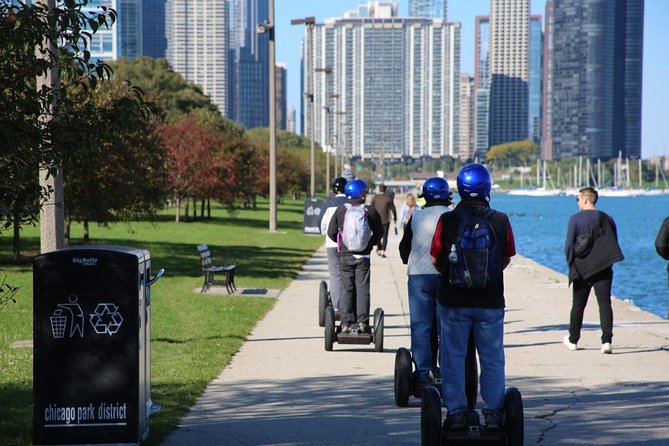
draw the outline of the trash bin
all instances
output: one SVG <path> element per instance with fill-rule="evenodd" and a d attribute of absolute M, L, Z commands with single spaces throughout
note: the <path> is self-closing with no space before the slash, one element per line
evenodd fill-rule
<path fill-rule="evenodd" d="M 137 444 L 148 437 L 149 428 L 148 417 L 160 407 L 151 402 L 150 385 L 150 286 L 162 275 L 163 269 L 152 280 L 150 256 L 148 251 L 127 247 L 105 246 L 92 246 L 60 250 L 37 256 L 34 261 L 34 338 L 33 390 L 34 394 L 34 445 L 73 444 Z"/>
<path fill-rule="evenodd" d="M 325 200 L 318 198 L 306 198 L 304 206 L 304 223 L 303 228 L 304 234 L 313 234 L 320 235 L 320 228 L 318 224 L 318 220 Z"/>

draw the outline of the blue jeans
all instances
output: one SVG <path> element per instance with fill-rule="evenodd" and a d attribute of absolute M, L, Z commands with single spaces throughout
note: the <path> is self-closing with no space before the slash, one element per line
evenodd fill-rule
<path fill-rule="evenodd" d="M 436 274 L 408 275 L 408 291 L 411 331 L 411 348 L 414 361 L 416 365 L 416 372 L 415 379 L 420 382 L 426 382 L 429 371 L 435 364 L 436 359 L 433 355 L 432 340 L 433 329 L 438 328 L 437 311 L 437 298 L 440 281 L 440 276 Z"/>
<path fill-rule="evenodd" d="M 505 387 L 505 362 L 503 338 L 504 308 L 446 308 L 440 305 L 438 309 L 441 329 L 440 348 L 443 402 L 450 413 L 467 409 L 467 400 L 465 390 L 465 359 L 467 351 L 469 333 L 472 328 L 480 366 L 480 392 L 487 409 L 503 411 Z"/>
<path fill-rule="evenodd" d="M 356 323 L 362 323 L 369 324 L 370 296 L 370 259 L 365 257 L 361 258 L 356 258 L 351 255 L 342 255 L 340 258 L 341 274 L 341 283 L 339 303 L 339 308 L 341 315 L 341 321 L 343 325 L 352 325 Z"/>

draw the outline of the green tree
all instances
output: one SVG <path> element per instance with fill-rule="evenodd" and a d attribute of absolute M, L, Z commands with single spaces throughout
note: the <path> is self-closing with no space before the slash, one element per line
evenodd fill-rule
<path fill-rule="evenodd" d="M 536 143 L 531 140 L 525 140 L 506 143 L 493 146 L 490 148 L 486 156 L 486 161 L 490 162 L 498 160 L 502 160 L 506 162 L 510 162 L 518 164 L 526 165 L 528 161 L 534 160 L 539 156 L 540 148 Z"/>

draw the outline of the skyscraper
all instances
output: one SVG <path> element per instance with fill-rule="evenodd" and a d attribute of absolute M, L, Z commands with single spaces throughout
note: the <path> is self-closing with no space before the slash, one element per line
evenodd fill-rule
<path fill-rule="evenodd" d="M 269 0 L 228 0 L 230 21 L 229 20 L 230 70 L 230 81 L 229 117 L 249 128 L 269 126 L 269 34 L 258 34 L 256 28 L 258 24 L 269 19 Z"/>
<path fill-rule="evenodd" d="M 395 4 L 376 2 L 364 4 L 357 10 L 346 13 L 345 17 L 326 20 L 324 24 L 316 24 L 314 31 L 314 68 L 328 68 L 329 73 L 320 71 L 314 74 L 315 139 L 321 143 L 327 136 L 336 134 L 337 114 L 326 114 L 323 107 L 333 105 L 332 97 L 336 96 L 346 121 L 341 123 L 342 145 L 353 151 L 351 155 L 365 159 L 381 156 L 399 158 L 403 156 L 423 157 L 459 156 L 459 117 L 460 23 L 448 24 L 442 19 L 398 18 Z M 305 118 L 305 124 L 310 127 L 310 118 Z M 310 74 L 306 72 L 303 79 L 307 79 Z"/>
<path fill-rule="evenodd" d="M 475 19 L 475 69 L 473 93 L 474 99 L 474 152 L 472 156 L 481 160 L 485 159 L 485 156 L 489 147 L 489 129 L 488 125 L 489 119 L 489 111 L 490 85 L 488 71 L 490 37 L 489 30 L 489 16 L 477 16 Z"/>
<path fill-rule="evenodd" d="M 277 129 L 286 130 L 287 124 L 287 71 L 285 63 L 276 63 L 275 67 L 276 79 L 276 125 Z"/>
<path fill-rule="evenodd" d="M 528 101 L 528 137 L 538 144 L 540 144 L 541 140 L 542 122 L 541 118 L 542 112 L 542 93 L 543 87 L 542 83 L 543 75 L 542 69 L 543 63 L 543 37 L 541 20 L 541 16 L 530 16 L 529 53 Z"/>
<path fill-rule="evenodd" d="M 166 27 L 167 45 L 166 56 L 172 68 L 186 79 L 200 86 L 224 116 L 227 116 L 229 92 L 228 49 L 227 2 L 214 0 L 166 0 Z"/>
<path fill-rule="evenodd" d="M 409 16 L 418 17 L 441 18 L 445 20 L 447 19 L 447 8 L 448 0 L 410 0 L 409 9 Z"/>
<path fill-rule="evenodd" d="M 119 15 L 118 24 L 120 26 L 119 45 L 119 57 L 124 57 L 130 59 L 136 58 L 141 55 L 142 47 L 142 8 L 139 0 L 119 0 L 119 10 L 117 11 Z"/>
<path fill-rule="evenodd" d="M 553 156 L 558 159 L 568 156 L 582 156 L 605 159 L 616 157 L 619 151 L 625 156 L 639 157 L 641 144 L 641 81 L 643 36 L 643 0 L 555 0 L 552 56 L 551 123 Z"/>
<path fill-rule="evenodd" d="M 99 60 L 109 61 L 118 59 L 120 50 L 119 45 L 119 36 L 118 32 L 119 24 L 117 20 L 108 30 L 104 25 L 100 27 L 95 34 L 93 34 L 89 43 L 88 48 L 91 54 L 91 60 Z M 99 7 L 111 8 L 122 14 L 118 9 L 119 5 L 117 0 L 92 0 L 80 10 L 86 14 L 100 12 Z"/>
<path fill-rule="evenodd" d="M 541 157 L 545 160 L 553 160 L 552 135 L 552 91 L 553 85 L 552 80 L 553 68 L 553 59 L 552 55 L 553 51 L 554 19 L 554 0 L 547 0 L 545 7 L 544 53 L 543 58 L 543 91 L 542 130 Z"/>
<path fill-rule="evenodd" d="M 528 139 L 528 91 L 529 69 L 529 0 L 491 0 L 490 23 L 489 72 L 490 81 L 489 146 L 514 141 Z"/>
<path fill-rule="evenodd" d="M 473 89 L 474 79 L 465 73 L 460 73 L 460 80 L 459 107 L 459 142 L 458 153 L 462 159 L 471 159 L 473 152 L 473 137 L 472 133 L 473 129 Z"/>
<path fill-rule="evenodd" d="M 142 28 L 141 51 L 141 55 L 157 58 L 165 58 L 167 44 L 165 22 L 165 8 L 166 0 L 141 0 L 141 24 Z"/>

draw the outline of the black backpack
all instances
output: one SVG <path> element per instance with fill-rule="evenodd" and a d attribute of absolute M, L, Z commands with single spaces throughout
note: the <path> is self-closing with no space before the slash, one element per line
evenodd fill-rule
<path fill-rule="evenodd" d="M 487 207 L 469 207 L 454 209 L 461 219 L 455 244 L 450 247 L 451 251 L 448 258 L 449 270 L 449 281 L 451 285 L 466 289 L 480 289 L 498 282 L 502 272 L 500 246 L 490 220 L 495 211 Z"/>

